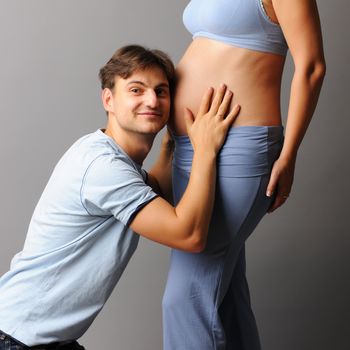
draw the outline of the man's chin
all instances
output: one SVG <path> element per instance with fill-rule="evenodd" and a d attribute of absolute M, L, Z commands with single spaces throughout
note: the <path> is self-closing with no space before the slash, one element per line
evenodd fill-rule
<path fill-rule="evenodd" d="M 160 132 L 165 126 L 166 124 L 161 124 L 156 125 L 149 125 L 144 128 L 142 129 L 144 130 L 140 130 L 141 133 L 148 134 L 156 134 Z"/>

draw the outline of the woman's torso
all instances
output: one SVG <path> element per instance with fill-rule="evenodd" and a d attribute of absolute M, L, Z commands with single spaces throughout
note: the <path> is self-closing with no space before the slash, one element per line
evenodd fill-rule
<path fill-rule="evenodd" d="M 223 83 L 235 93 L 232 103 L 240 103 L 241 111 L 233 126 L 244 125 L 277 125 L 281 124 L 280 101 L 280 88 L 285 56 L 280 54 L 266 52 L 240 47 L 199 34 L 192 42 L 177 66 L 177 82 L 172 116 L 170 125 L 177 135 L 187 134 L 183 118 L 183 110 L 186 106 L 196 115 L 204 91 L 208 86 L 216 87 Z M 258 2 L 259 0 L 244 0 Z M 234 16 L 240 16 L 237 12 Z M 271 22 L 270 25 L 277 26 Z"/>

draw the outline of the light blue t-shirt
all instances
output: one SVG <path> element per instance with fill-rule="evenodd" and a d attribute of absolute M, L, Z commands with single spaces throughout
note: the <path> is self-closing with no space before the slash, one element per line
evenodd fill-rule
<path fill-rule="evenodd" d="M 59 341 L 77 339 L 83 335 L 107 300 L 137 246 L 139 238 L 128 226 L 137 211 L 157 196 L 145 182 L 146 174 L 114 141 L 100 130 L 81 138 L 66 152 L 57 165 L 35 209 L 28 231 L 23 250 L 12 259 L 10 271 L 3 275 L 0 280 L 0 330 L 29 346 Z"/>

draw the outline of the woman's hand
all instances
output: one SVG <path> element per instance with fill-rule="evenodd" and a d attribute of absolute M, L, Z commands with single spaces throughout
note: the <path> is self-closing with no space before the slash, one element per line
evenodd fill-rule
<path fill-rule="evenodd" d="M 276 209 L 284 204 L 290 194 L 291 188 L 293 183 L 295 164 L 295 159 L 289 160 L 280 157 L 280 158 L 276 160 L 273 166 L 266 194 L 269 197 L 274 196 L 274 199 L 267 213 L 271 213 Z"/>
<path fill-rule="evenodd" d="M 224 142 L 228 130 L 232 125 L 240 110 L 240 106 L 236 104 L 228 114 L 233 94 L 223 83 L 217 90 L 213 98 L 214 89 L 209 87 L 203 96 L 196 119 L 189 109 L 185 109 L 185 119 L 187 131 L 193 147 L 195 151 L 199 150 L 208 153 L 212 152 L 216 156 Z"/>

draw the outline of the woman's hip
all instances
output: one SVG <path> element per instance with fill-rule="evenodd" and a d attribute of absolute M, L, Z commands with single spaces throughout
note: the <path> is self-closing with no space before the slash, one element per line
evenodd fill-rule
<path fill-rule="evenodd" d="M 278 156 L 282 147 L 283 141 L 283 126 L 241 126 L 232 128 L 228 132 L 226 140 L 222 148 L 217 157 L 217 171 L 218 177 L 248 177 L 261 176 L 269 174 L 273 163 Z M 175 143 L 175 147 L 173 165 L 175 171 L 177 169 L 190 173 L 193 155 L 193 149 L 190 140 L 187 136 L 178 136 L 174 135 Z"/>

